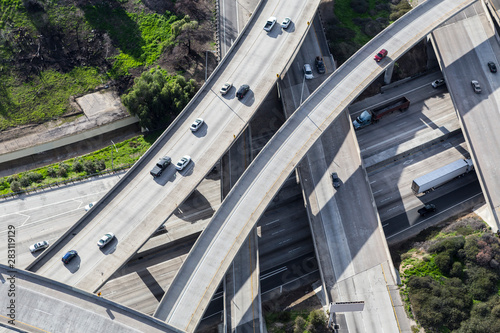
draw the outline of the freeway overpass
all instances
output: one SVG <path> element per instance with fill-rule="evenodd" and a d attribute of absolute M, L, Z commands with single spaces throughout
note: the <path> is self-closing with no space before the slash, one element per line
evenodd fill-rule
<path fill-rule="evenodd" d="M 206 83 L 176 120 L 127 174 L 99 203 L 62 237 L 31 264 L 28 269 L 39 274 L 90 292 L 95 291 L 137 251 L 166 219 L 171 215 L 194 190 L 246 126 L 275 82 L 279 72 L 288 66 L 309 27 L 308 23 L 314 16 L 319 0 L 303 2 L 299 0 L 285 1 L 261 1 L 253 16 L 231 50 Z M 161 177 L 154 179 L 148 173 L 159 157 L 170 155 L 174 163 L 184 155 L 190 155 L 193 161 L 183 172 L 176 172 L 172 166 L 167 168 Z M 286 31 L 277 26 L 269 34 L 262 30 L 265 21 L 271 15 L 293 16 L 293 23 Z M 232 81 L 237 88 L 242 84 L 250 84 L 251 90 L 241 102 L 234 97 L 235 89 L 223 97 L 217 92 L 225 81 Z M 115 233 L 117 239 L 101 251 L 95 243 L 108 231 Z M 77 250 L 80 256 L 65 267 L 59 260 L 69 249 Z M 188 128 L 196 117 L 204 118 L 206 123 L 197 133 L 191 133 Z"/>
<path fill-rule="evenodd" d="M 324 131 L 364 89 L 388 68 L 397 59 L 409 49 L 447 19 L 476 1 L 428 0 L 414 9 L 381 33 L 361 49 L 335 72 L 288 120 L 257 157 L 237 183 L 196 243 L 168 290 L 154 316 L 165 320 L 170 324 L 188 332 L 194 331 L 211 297 L 240 247 L 269 203 L 280 188 L 285 180 Z M 380 63 L 373 62 L 373 55 L 381 48 L 389 49 L 389 56 Z"/>
<path fill-rule="evenodd" d="M 0 305 L 3 310 L 0 316 L 0 327 L 4 326 L 18 332 L 107 332 L 111 333 L 156 332 L 163 332 L 180 333 L 180 331 L 172 328 L 163 322 L 137 311 L 80 290 L 71 287 L 33 274 L 19 269 L 12 269 L 4 265 L 0 265 Z"/>

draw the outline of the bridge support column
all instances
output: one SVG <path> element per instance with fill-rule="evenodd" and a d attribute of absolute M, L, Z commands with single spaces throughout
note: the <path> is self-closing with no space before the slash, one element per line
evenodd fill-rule
<path fill-rule="evenodd" d="M 386 69 L 384 75 L 384 83 L 386 84 L 390 84 L 391 82 L 394 66 L 394 62 L 392 62 Z"/>

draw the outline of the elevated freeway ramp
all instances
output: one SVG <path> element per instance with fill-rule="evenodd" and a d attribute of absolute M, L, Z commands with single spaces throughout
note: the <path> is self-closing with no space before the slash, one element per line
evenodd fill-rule
<path fill-rule="evenodd" d="M 447 19 L 475 1 L 469 0 L 464 1 L 448 0 L 428 0 L 415 8 L 377 36 L 340 67 L 325 83 L 321 85 L 287 121 L 261 152 L 249 167 L 228 196 L 198 240 L 167 291 L 155 313 L 155 317 L 165 320 L 173 326 L 189 332 L 194 331 L 210 299 L 237 252 L 262 213 L 289 175 L 326 128 L 344 111 L 349 104 L 395 60 Z M 380 63 L 373 62 L 373 55 L 382 48 L 389 50 L 389 56 Z"/>
<path fill-rule="evenodd" d="M 282 1 L 275 0 L 261 2 L 246 27 L 228 54 L 196 96 L 175 121 L 126 175 L 100 202 L 60 239 L 39 256 L 27 269 L 41 275 L 92 292 L 104 284 L 147 240 L 188 197 L 244 129 L 276 81 L 278 76 L 289 64 L 310 26 L 308 22 L 314 17 L 319 1 Z M 173 166 L 168 166 L 161 176 L 153 179 L 149 172 L 161 156 L 170 155 L 174 164 L 184 155 L 191 155 L 192 162 L 181 172 L 177 172 Z M 262 29 L 268 17 L 273 15 L 293 17 L 293 21 L 287 30 L 282 30 L 278 22 L 268 34 Z M 116 239 L 101 251 L 95 244 L 107 232 L 115 233 Z M 76 250 L 80 256 L 67 265 L 62 265 L 61 258 L 69 250 Z M 251 91 L 240 101 L 234 95 L 241 84 L 248 84 Z M 205 124 L 195 134 L 188 129 L 195 118 L 204 118 Z M 236 86 L 228 94 L 221 96 L 218 89 L 228 80 Z"/>

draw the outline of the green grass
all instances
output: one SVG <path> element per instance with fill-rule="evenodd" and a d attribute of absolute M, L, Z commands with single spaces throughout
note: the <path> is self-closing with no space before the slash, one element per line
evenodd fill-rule
<path fill-rule="evenodd" d="M 18 83 L 13 76 L 7 77 L 2 77 L 4 86 L 0 93 L 0 103 L 8 106 L 5 108 L 0 107 L 0 129 L 27 123 L 37 123 L 45 121 L 52 118 L 60 116 L 67 111 L 69 104 L 69 98 L 74 95 L 81 94 L 91 91 L 95 87 L 103 82 L 105 76 L 99 73 L 98 69 L 87 67 L 74 68 L 71 72 L 65 74 L 54 71 L 45 71 L 31 81 L 26 83 Z"/>
<path fill-rule="evenodd" d="M 33 183 L 30 187 L 42 186 L 59 182 L 74 178 L 89 176 L 84 171 L 80 172 L 75 172 L 71 167 L 76 159 L 78 159 L 83 162 L 87 160 L 96 161 L 100 160 L 104 161 L 106 167 L 106 171 L 111 171 L 111 151 L 113 151 L 113 168 L 118 169 L 135 163 L 149 148 L 159 136 L 162 132 L 156 132 L 146 136 L 141 135 L 116 144 L 117 152 L 112 145 L 92 153 L 63 161 L 62 163 L 71 166 L 66 177 L 52 177 L 48 176 L 48 171 L 50 167 L 56 170 L 60 169 L 60 163 L 53 164 L 40 168 L 7 177 L 0 178 L 0 195 L 4 195 L 13 193 L 10 188 L 11 182 L 17 179 L 21 179 L 25 175 L 32 172 L 42 175 L 42 179 L 37 183 Z"/>
<path fill-rule="evenodd" d="M 132 2 L 135 12 L 127 12 L 125 4 L 130 1 L 123 0 L 104 5 L 75 7 L 58 1 L 42 2 L 44 11 L 27 11 L 21 0 L 0 0 L 0 27 L 4 37 L 0 41 L 0 58 L 7 60 L 0 65 L 0 130 L 29 123 L 40 123 L 62 115 L 70 110 L 69 97 L 78 94 L 84 94 L 111 78 L 115 79 L 128 74 L 131 68 L 147 67 L 155 63 L 167 46 L 175 42 L 171 36 L 171 24 L 179 19 L 171 13 L 160 14 L 143 12 L 144 6 L 140 3 Z M 95 35 L 92 30 L 103 31 L 108 34 L 119 53 L 108 60 L 112 63 L 112 67 L 107 74 L 101 69 L 93 67 L 76 67 L 66 73 L 57 72 L 53 70 L 42 70 L 38 73 L 31 72 L 29 79 L 21 78 L 12 64 L 21 50 L 26 47 L 26 39 L 36 43 L 41 31 L 47 31 L 57 30 L 65 34 L 78 32 L 81 38 L 93 39 Z"/>
<path fill-rule="evenodd" d="M 377 3 L 381 3 L 384 1 L 376 0 L 368 0 L 369 6 L 369 10 L 366 12 L 368 13 L 360 14 L 354 11 L 351 6 L 351 0 L 336 0 L 335 3 L 334 12 L 336 16 L 342 24 L 342 26 L 346 27 L 355 32 L 356 36 L 354 37 L 353 41 L 360 45 L 366 44 L 371 38 L 365 34 L 361 31 L 361 27 L 355 24 L 353 20 L 356 18 L 368 18 L 375 19 L 379 17 L 383 17 L 387 18 L 389 15 L 389 13 L 385 11 L 379 11 L 373 16 L 369 15 L 370 11 L 374 11 Z"/>

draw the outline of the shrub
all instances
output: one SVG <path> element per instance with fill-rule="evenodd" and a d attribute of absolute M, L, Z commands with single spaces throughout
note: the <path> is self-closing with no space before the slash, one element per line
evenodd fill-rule
<path fill-rule="evenodd" d="M 67 177 L 69 167 L 68 165 L 64 163 L 60 163 L 58 166 L 57 175 L 60 177 Z"/>
<path fill-rule="evenodd" d="M 83 165 L 79 159 L 75 159 L 73 163 L 73 167 L 72 165 L 73 171 L 78 172 L 78 173 L 83 171 L 84 170 L 84 166 Z"/>
<path fill-rule="evenodd" d="M 55 178 L 57 175 L 57 170 L 52 167 L 48 167 L 47 170 L 47 175 L 50 177 Z"/>
<path fill-rule="evenodd" d="M 462 275 L 463 274 L 462 265 L 461 263 L 457 261 L 458 262 L 454 262 L 450 271 L 450 276 L 455 277 L 456 277 L 460 278 Z"/>
<path fill-rule="evenodd" d="M 29 172 L 29 173 L 24 176 L 27 176 L 33 184 L 33 182 L 35 182 L 37 183 L 44 179 L 43 178 L 43 177 L 40 173 L 36 172 Z"/>
<path fill-rule="evenodd" d="M 31 185 L 31 181 L 30 178 L 25 175 L 20 179 L 20 182 L 19 180 L 21 186 L 23 187 L 27 187 Z"/>
<path fill-rule="evenodd" d="M 99 160 L 95 162 L 95 166 L 97 171 L 102 171 L 106 169 L 106 166 L 104 160 L 100 159 L 102 160 Z"/>
<path fill-rule="evenodd" d="M 326 316 L 322 310 L 313 310 L 315 311 L 311 311 L 308 317 L 308 321 L 315 327 L 317 327 L 325 324 L 327 319 Z"/>
<path fill-rule="evenodd" d="M 96 166 L 93 160 L 87 160 L 83 163 L 83 167 L 84 171 L 88 174 L 94 174 L 96 171 Z"/>
<path fill-rule="evenodd" d="M 21 190 L 21 185 L 19 181 L 15 180 L 13 180 L 10 184 L 10 189 L 14 192 L 20 192 Z"/>
<path fill-rule="evenodd" d="M 498 280 L 498 276 L 494 273 L 487 269 L 483 267 L 472 267 L 467 270 L 467 281 L 469 285 L 469 290 L 475 300 L 486 301 L 492 293 L 496 292 L 497 288 L 496 284 Z"/>
<path fill-rule="evenodd" d="M 446 251 L 452 251 L 451 256 L 455 255 L 460 249 L 464 248 L 465 242 L 465 238 L 462 236 L 458 236 L 456 237 L 449 237 L 441 240 L 433 244 L 429 247 L 428 252 L 432 253 L 436 253 Z"/>
<path fill-rule="evenodd" d="M 300 333 L 304 332 L 304 330 L 306 323 L 305 319 L 301 316 L 297 316 L 295 320 L 293 332 L 296 333 Z"/>
<path fill-rule="evenodd" d="M 446 252 L 442 252 L 436 255 L 434 259 L 434 261 L 436 265 L 443 274 L 448 275 L 449 275 L 450 271 L 452 267 L 452 257 L 451 259 L 450 254 L 447 250 Z"/>

